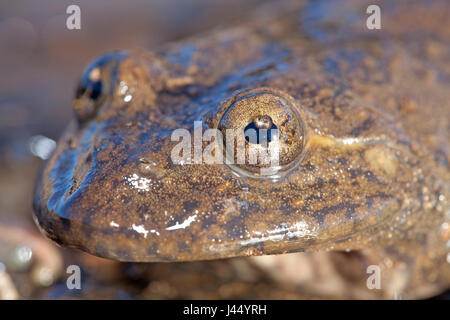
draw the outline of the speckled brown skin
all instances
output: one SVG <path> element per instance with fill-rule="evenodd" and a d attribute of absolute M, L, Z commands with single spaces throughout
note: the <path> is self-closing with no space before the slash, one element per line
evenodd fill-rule
<path fill-rule="evenodd" d="M 88 91 L 75 102 L 76 116 L 60 140 L 53 156 L 46 164 L 37 185 L 34 204 L 36 221 L 46 236 L 63 245 L 77 247 L 99 256 L 126 261 L 185 261 L 315 250 L 359 250 L 364 257 L 363 267 L 372 264 L 380 265 L 386 296 L 423 297 L 447 288 L 450 280 L 447 243 L 450 238 L 449 173 L 450 63 L 449 3 L 445 1 L 428 4 L 397 1 L 388 5 L 382 1 L 382 30 L 367 30 L 365 26 L 367 4 L 356 1 L 340 5 L 332 2 L 284 3 L 260 9 L 240 26 L 218 31 L 169 46 L 154 54 L 134 50 L 110 56 L 100 68 L 103 87 L 100 97 L 91 100 Z M 179 127 L 193 131 L 194 120 L 202 120 L 204 129 L 217 127 L 231 100 L 240 92 L 257 88 L 270 88 L 293 100 L 305 124 L 304 149 L 300 164 L 280 179 L 255 179 L 234 171 L 230 166 L 198 164 L 175 165 L 169 157 L 176 142 L 170 140 L 171 132 Z"/>

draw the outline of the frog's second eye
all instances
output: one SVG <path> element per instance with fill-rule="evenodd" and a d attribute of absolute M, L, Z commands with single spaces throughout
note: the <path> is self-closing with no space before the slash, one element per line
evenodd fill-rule
<path fill-rule="evenodd" d="M 74 105 L 74 110 L 79 121 L 84 121 L 93 117 L 101 104 L 105 99 L 111 90 L 113 79 L 117 64 L 121 57 L 121 54 L 116 53 L 106 55 L 95 61 L 89 66 L 83 74 L 76 90 Z"/>
<path fill-rule="evenodd" d="M 305 137 L 305 125 L 300 111 L 293 98 L 283 92 L 269 88 L 260 88 L 239 93 L 224 104 L 225 110 L 219 122 L 218 127 L 222 134 L 225 148 L 226 162 L 236 171 L 254 177 L 278 177 L 286 173 L 299 164 L 304 153 Z"/>
<path fill-rule="evenodd" d="M 82 79 L 79 84 L 77 88 L 76 95 L 76 99 L 86 96 L 90 98 L 91 100 L 96 101 L 101 96 L 102 90 L 102 83 L 101 74 L 102 72 L 100 67 L 95 67 L 86 73 L 88 74 L 83 75 Z"/>

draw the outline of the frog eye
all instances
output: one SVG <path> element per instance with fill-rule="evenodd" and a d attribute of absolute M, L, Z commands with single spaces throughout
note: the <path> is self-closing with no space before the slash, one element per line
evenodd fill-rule
<path fill-rule="evenodd" d="M 74 102 L 74 110 L 79 121 L 84 121 L 94 117 L 98 109 L 110 92 L 112 88 L 112 84 L 116 67 L 120 57 L 120 54 L 112 53 L 104 56 L 95 61 L 85 70 L 77 87 Z"/>
<path fill-rule="evenodd" d="M 222 105 L 224 112 L 218 125 L 225 146 L 224 153 L 227 162 L 233 170 L 251 177 L 278 177 L 288 172 L 299 164 L 304 153 L 305 139 L 305 126 L 300 108 L 296 105 L 295 100 L 286 93 L 269 88 L 258 88 L 237 94 Z"/>
<path fill-rule="evenodd" d="M 102 71 L 99 66 L 95 66 L 95 67 L 87 71 L 83 76 L 77 88 L 76 94 L 76 98 L 78 99 L 84 96 L 88 97 L 94 101 L 98 99 L 101 95 L 102 89 L 102 81 L 101 77 Z"/>

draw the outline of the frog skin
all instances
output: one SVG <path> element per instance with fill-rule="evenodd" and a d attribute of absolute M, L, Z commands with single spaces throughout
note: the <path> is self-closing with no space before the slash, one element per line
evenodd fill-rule
<path fill-rule="evenodd" d="M 450 232 L 449 139 L 450 99 L 450 28 L 450 7 L 447 1 L 426 3 L 406 1 L 379 2 L 382 14 L 382 29 L 370 31 L 365 25 L 367 3 L 356 1 L 343 3 L 286 1 L 257 9 L 242 25 L 222 29 L 166 46 L 155 52 L 130 50 L 108 54 L 93 63 L 85 72 L 74 103 L 75 116 L 60 139 L 53 155 L 44 166 L 37 184 L 34 200 L 35 221 L 45 235 L 61 245 L 79 248 L 95 255 L 112 259 L 137 262 L 206 260 L 232 257 L 308 251 L 352 251 L 362 254 L 361 270 L 372 264 L 380 267 L 384 289 L 406 297 L 422 297 L 447 289 L 450 282 L 449 247 Z M 172 131 L 181 128 L 194 132 L 194 121 L 202 121 L 203 129 L 233 126 L 240 128 L 251 120 L 254 110 L 262 110 L 260 116 L 270 116 L 283 136 L 292 131 L 299 135 L 285 139 L 286 152 L 279 155 L 283 174 L 265 177 L 252 175 L 254 168 L 221 164 L 177 164 L 171 160 L 171 150 L 180 142 L 171 140 Z M 288 124 L 275 122 L 284 117 Z"/>

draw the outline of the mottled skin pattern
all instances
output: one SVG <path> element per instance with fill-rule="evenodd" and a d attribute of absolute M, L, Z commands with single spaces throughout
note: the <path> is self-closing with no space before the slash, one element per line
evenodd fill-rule
<path fill-rule="evenodd" d="M 385 296 L 423 297 L 447 288 L 450 280 L 449 247 L 450 198 L 449 145 L 450 89 L 450 14 L 448 2 L 382 2 L 382 30 L 368 30 L 365 26 L 367 4 L 357 1 L 340 4 L 326 2 L 286 3 L 256 10 L 253 17 L 234 28 L 217 31 L 172 45 L 152 54 L 134 50 L 111 55 L 99 66 L 103 88 L 100 96 L 94 99 L 85 93 L 75 101 L 75 117 L 60 140 L 53 156 L 46 164 L 37 185 L 34 203 L 36 222 L 48 237 L 65 246 L 77 247 L 99 256 L 126 261 L 185 261 L 315 250 L 356 250 L 362 256 L 361 271 L 371 264 L 381 266 Z M 295 101 L 305 124 L 305 143 L 301 163 L 281 179 L 255 179 L 235 172 L 227 165 L 175 165 L 169 156 L 176 142 L 170 140 L 171 132 L 179 127 L 193 131 L 193 121 L 202 120 L 204 128 L 217 128 L 228 103 L 239 91 L 263 87 L 278 90 Z"/>

